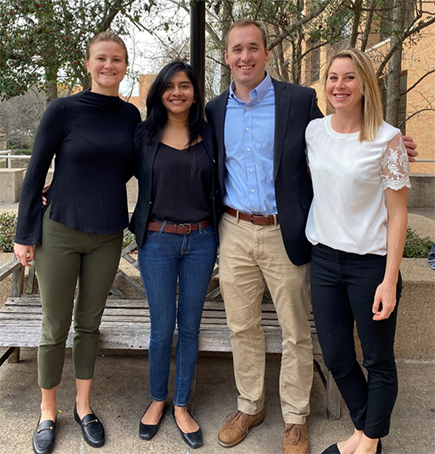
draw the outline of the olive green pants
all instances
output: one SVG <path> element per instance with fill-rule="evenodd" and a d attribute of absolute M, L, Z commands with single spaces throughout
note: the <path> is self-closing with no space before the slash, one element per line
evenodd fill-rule
<path fill-rule="evenodd" d="M 35 248 L 35 263 L 42 303 L 42 331 L 38 354 L 38 383 L 42 389 L 50 389 L 60 384 L 65 355 L 66 342 L 72 319 L 74 320 L 73 361 L 76 379 L 91 379 L 93 375 L 99 337 L 99 327 L 106 300 L 118 268 L 123 238 L 122 232 L 107 235 L 89 234 L 71 229 L 49 218 L 47 209 L 43 221 L 43 236 L 42 245 Z M 77 296 L 74 302 L 77 278 L 78 282 Z"/>

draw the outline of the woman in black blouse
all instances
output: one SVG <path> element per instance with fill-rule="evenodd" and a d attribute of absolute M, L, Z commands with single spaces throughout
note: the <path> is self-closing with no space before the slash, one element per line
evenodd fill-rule
<path fill-rule="evenodd" d="M 103 425 L 90 409 L 90 393 L 98 343 L 100 322 L 107 297 L 117 270 L 122 246 L 123 229 L 128 225 L 126 186 L 134 156 L 133 136 L 135 127 L 140 121 L 138 109 L 118 98 L 119 86 L 127 71 L 128 57 L 124 42 L 116 35 L 110 32 L 99 33 L 89 44 L 85 63 L 92 80 L 92 88 L 78 94 L 53 101 L 44 114 L 37 133 L 31 159 L 23 186 L 19 209 L 15 253 L 19 261 L 27 267 L 35 259 L 43 311 L 41 342 L 38 351 L 38 382 L 42 391 L 41 416 L 33 436 L 33 449 L 36 454 L 51 453 L 55 441 L 57 408 L 56 390 L 61 380 L 67 338 L 73 313 L 74 323 L 73 359 L 77 391 L 74 419 L 80 424 L 85 441 L 93 447 L 101 447 L 105 441 Z M 54 156 L 56 160 L 53 180 L 47 195 L 47 209 L 41 211 L 41 193 L 49 166 Z M 74 295 L 78 279 L 78 290 L 75 302 Z"/>
<path fill-rule="evenodd" d="M 176 371 L 173 416 L 184 440 L 191 448 L 202 447 L 202 436 L 200 427 L 187 410 L 197 357 L 200 324 L 205 296 L 215 262 L 217 245 L 217 193 L 218 187 L 215 160 L 216 149 L 213 128 L 202 120 L 202 101 L 195 72 L 190 66 L 181 62 L 172 62 L 162 69 L 150 89 L 147 99 L 147 120 L 136 127 L 135 143 L 138 161 L 139 197 L 130 227 L 135 233 L 139 251 L 139 265 L 149 305 L 151 324 L 151 334 L 149 350 L 151 401 L 141 420 L 139 434 L 142 439 L 150 440 L 157 431 L 165 409 L 165 401 L 168 395 L 168 382 L 173 336 L 176 323 L 179 330 L 176 349 Z M 178 304 L 177 299 L 177 281 L 179 285 Z"/>

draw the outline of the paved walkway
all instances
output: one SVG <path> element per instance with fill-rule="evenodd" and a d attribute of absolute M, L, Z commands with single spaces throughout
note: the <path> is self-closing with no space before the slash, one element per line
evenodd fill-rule
<path fill-rule="evenodd" d="M 138 436 L 139 420 L 148 402 L 148 361 L 146 355 L 117 354 L 106 354 L 98 356 L 94 381 L 92 406 L 105 424 L 107 435 L 107 444 L 97 451 L 86 444 L 82 438 L 80 430 L 72 415 L 74 400 L 74 384 L 71 355 L 67 354 L 63 379 L 58 391 L 59 411 L 57 441 L 54 454 L 144 454 L 183 454 L 189 452 L 173 422 L 170 406 L 155 438 L 149 442 L 140 440 Z M 215 438 L 226 415 L 234 410 L 237 396 L 233 376 L 231 355 L 199 356 L 195 388 L 192 399 L 194 414 L 200 423 L 204 434 L 204 446 L 195 452 L 207 454 L 282 454 L 283 424 L 279 403 L 278 392 L 279 356 L 275 355 L 268 356 L 266 384 L 266 418 L 263 424 L 252 430 L 241 444 L 230 449 L 220 447 Z M 391 433 L 383 442 L 385 454 L 433 454 L 435 450 L 435 381 L 435 364 L 431 362 L 400 362 L 398 364 L 400 384 L 399 397 L 393 414 Z M 22 361 L 17 364 L 5 363 L 0 369 L 0 454 L 26 454 L 32 452 L 31 439 L 39 414 L 39 402 L 40 394 L 36 379 L 36 349 L 26 349 L 22 355 Z M 326 447 L 352 433 L 352 426 L 346 409 L 339 421 L 328 420 L 325 415 L 325 394 L 319 375 L 315 373 L 311 402 L 311 414 L 308 421 L 313 454 L 320 454 Z M 173 380 L 170 381 L 170 394 L 173 388 Z"/>

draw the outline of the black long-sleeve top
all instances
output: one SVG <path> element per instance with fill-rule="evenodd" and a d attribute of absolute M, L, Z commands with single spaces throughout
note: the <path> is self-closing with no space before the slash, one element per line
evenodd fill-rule
<path fill-rule="evenodd" d="M 57 99 L 51 103 L 44 114 L 38 129 L 29 165 L 23 185 L 19 208 L 16 243 L 27 245 L 39 245 L 42 241 L 42 224 L 41 193 L 52 158 L 55 156 L 55 169 L 52 183 L 47 195 L 50 214 L 50 218 L 65 225 L 69 228 L 92 234 L 109 234 L 119 232 L 128 225 L 128 214 L 126 188 L 126 183 L 131 176 L 134 159 L 134 146 L 133 139 L 135 126 L 140 122 L 140 114 L 136 107 L 115 97 L 85 91 L 72 96 Z"/>

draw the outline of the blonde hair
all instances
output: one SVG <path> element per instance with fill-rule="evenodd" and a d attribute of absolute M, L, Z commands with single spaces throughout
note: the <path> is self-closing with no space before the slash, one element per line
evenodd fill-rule
<path fill-rule="evenodd" d="M 86 61 L 89 61 L 90 55 L 90 50 L 93 44 L 102 41 L 112 41 L 117 43 L 124 49 L 125 55 L 126 64 L 128 67 L 128 52 L 125 44 L 123 40 L 116 34 L 112 32 L 107 30 L 99 33 L 93 37 L 91 41 L 88 44 L 86 50 Z"/>
<path fill-rule="evenodd" d="M 326 85 L 330 68 L 334 60 L 338 58 L 350 58 L 353 63 L 355 71 L 356 79 L 360 88 L 363 98 L 362 102 L 363 118 L 359 137 L 359 141 L 373 141 L 377 132 L 383 121 L 383 114 L 381 98 L 378 82 L 372 63 L 366 53 L 354 48 L 347 48 L 333 54 L 327 61 L 323 77 L 323 84 L 326 93 Z M 334 109 L 327 98 L 328 107 Z"/>

